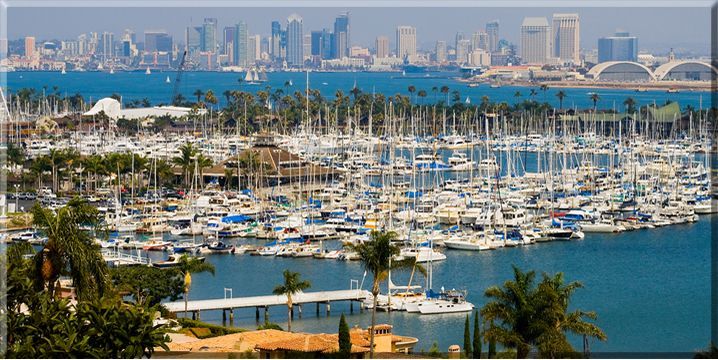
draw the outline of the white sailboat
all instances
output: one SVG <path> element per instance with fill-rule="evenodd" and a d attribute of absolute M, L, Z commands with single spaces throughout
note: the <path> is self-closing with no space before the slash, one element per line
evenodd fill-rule
<path fill-rule="evenodd" d="M 66 71 L 64 67 L 61 72 L 62 75 L 65 75 L 66 73 Z"/>
<path fill-rule="evenodd" d="M 147 67 L 145 73 L 145 74 L 150 75 L 151 73 L 151 71 L 149 67 Z"/>
<path fill-rule="evenodd" d="M 267 81 L 267 77 L 266 73 L 263 69 L 259 71 L 255 68 L 252 68 L 246 72 L 244 79 L 245 83 L 251 85 L 259 85 L 259 83 Z"/>
<path fill-rule="evenodd" d="M 166 82 L 167 83 L 171 83 L 170 77 L 168 76 L 167 75 L 165 83 Z"/>

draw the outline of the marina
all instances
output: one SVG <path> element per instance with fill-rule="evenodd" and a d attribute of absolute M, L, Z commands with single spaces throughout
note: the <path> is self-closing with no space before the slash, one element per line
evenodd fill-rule
<path fill-rule="evenodd" d="M 57 136 L 32 135 L 20 125 L 9 135 L 25 147 L 30 162 L 63 152 L 74 154 L 85 165 L 73 173 L 75 181 L 56 181 L 50 186 L 40 177 L 36 194 L 22 194 L 24 203 L 36 201 L 53 210 L 70 200 L 62 192 L 83 198 L 98 209 L 103 222 L 93 236 L 110 266 L 147 265 L 163 268 L 175 267 L 181 253 L 196 256 L 220 269 L 216 277 L 199 273 L 186 308 L 192 317 L 210 321 L 251 327 L 261 324 L 260 308 L 265 310 L 264 318 L 282 322 L 282 315 L 270 315 L 268 308 L 285 304 L 287 299 L 270 294 L 280 268 L 298 270 L 316 285 L 293 300 L 298 305 L 325 304 L 327 313 L 349 313 L 354 322 L 366 322 L 361 310 L 374 307 L 354 246 L 370 241 L 373 230 L 395 232 L 394 243 L 402 249 L 392 261 L 410 260 L 428 270 L 426 276 L 414 270 L 397 271 L 383 283 L 375 305 L 384 319 L 391 319 L 399 331 L 423 339 L 409 330 L 424 325 L 433 331 L 482 305 L 487 285 L 498 283 L 513 263 L 548 271 L 562 270 L 572 277 L 581 277 L 594 291 L 577 302 L 582 306 L 601 309 L 600 296 L 624 298 L 630 313 L 641 306 L 638 300 L 618 291 L 616 279 L 634 286 L 648 286 L 652 278 L 644 253 L 655 254 L 649 262 L 674 262 L 698 290 L 696 283 L 707 280 L 707 268 L 708 227 L 715 209 L 710 179 L 712 145 L 705 111 L 685 118 L 669 117 L 670 104 L 644 112 L 603 115 L 590 112 L 531 114 L 517 118 L 487 111 L 457 115 L 444 109 L 438 114 L 426 105 L 399 111 L 389 104 L 381 114 L 385 121 L 372 123 L 372 118 L 348 113 L 339 126 L 339 117 L 304 116 L 293 129 L 270 124 L 251 131 L 239 122 L 221 124 L 213 111 L 202 112 L 185 131 L 128 133 L 98 125 L 94 114 L 83 117 L 84 126 Z M 621 327 L 616 308 L 600 325 L 623 338 L 593 345 L 595 349 L 610 351 L 627 350 L 635 328 Z M 323 332 L 333 322 L 319 316 L 305 316 L 297 321 L 297 328 Z M 31 231 L 6 238 L 42 244 L 43 236 Z M 185 302 L 166 302 L 169 311 L 183 317 Z M 438 337 L 442 348 L 456 341 L 458 333 Z M 693 307 L 707 307 L 706 299 L 692 298 Z M 684 338 L 679 346 L 702 346 Z M 707 325 L 690 329 L 695 334 L 706 331 Z M 17 190 L 7 201 L 21 200 Z M 352 290 L 343 290 L 352 278 Z M 653 327 L 667 319 L 654 319 Z"/>

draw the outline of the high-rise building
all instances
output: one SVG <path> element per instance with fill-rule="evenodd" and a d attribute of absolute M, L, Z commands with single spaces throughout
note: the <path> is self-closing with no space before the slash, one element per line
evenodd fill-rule
<path fill-rule="evenodd" d="M 29 58 L 28 59 L 33 57 L 35 52 L 35 37 L 25 37 L 24 46 L 25 44 L 25 58 Z"/>
<path fill-rule="evenodd" d="M 230 63 L 234 64 L 234 60 L 233 55 L 234 53 L 233 48 L 236 26 L 226 26 L 223 30 L 223 42 L 222 53 L 227 55 Z"/>
<path fill-rule="evenodd" d="M 598 39 L 598 62 L 615 61 L 637 61 L 638 57 L 638 50 L 637 37 L 631 35 L 627 32 L 625 32 L 618 30 L 613 37 L 604 37 Z"/>
<path fill-rule="evenodd" d="M 305 61 L 311 58 L 311 34 L 307 34 L 303 36 L 303 61 Z"/>
<path fill-rule="evenodd" d="M 468 57 L 468 61 L 470 65 L 475 66 L 491 66 L 491 53 L 483 49 L 477 49 L 472 51 Z"/>
<path fill-rule="evenodd" d="M 303 21 L 302 17 L 296 14 L 292 14 L 287 19 L 286 42 L 287 64 L 294 67 L 302 66 L 304 62 L 303 50 L 304 48 Z"/>
<path fill-rule="evenodd" d="M 350 38 L 350 27 L 349 12 L 340 14 L 335 20 L 334 25 L 334 43 L 335 49 L 334 53 L 336 58 L 349 57 L 349 48 L 351 47 Z"/>
<path fill-rule="evenodd" d="M 122 41 L 122 43 L 121 56 L 126 58 L 132 56 L 132 46 L 133 44 L 130 37 L 129 36 L 125 36 Z"/>
<path fill-rule="evenodd" d="M 415 58 L 416 54 L 416 28 L 409 26 L 398 26 L 396 32 L 396 49 L 397 57 L 404 59 L 406 59 L 410 62 Z"/>
<path fill-rule="evenodd" d="M 498 51 L 499 37 L 499 20 L 493 20 L 495 21 L 488 22 L 485 27 L 486 32 L 488 37 L 488 52 L 494 52 Z"/>
<path fill-rule="evenodd" d="M 579 19 L 579 14 L 553 14 L 553 27 L 552 31 L 553 39 L 553 56 L 559 59 L 563 63 L 580 64 L 579 50 L 580 44 Z"/>
<path fill-rule="evenodd" d="M 329 31 L 330 30 L 326 28 L 322 30 L 322 46 L 321 59 L 330 59 L 334 57 L 333 51 L 334 49 L 334 40 L 335 38 L 333 33 Z"/>
<path fill-rule="evenodd" d="M 321 58 L 322 54 L 323 36 L 324 31 L 311 31 L 311 46 L 310 53 L 312 56 L 316 56 Z"/>
<path fill-rule="evenodd" d="M 282 57 L 281 52 L 280 46 L 282 34 L 281 25 L 279 21 L 272 21 L 271 26 L 270 49 L 270 54 L 273 59 L 277 59 Z"/>
<path fill-rule="evenodd" d="M 208 52 L 216 53 L 217 49 L 217 18 L 205 18 L 202 27 L 201 47 L 201 51 Z"/>
<path fill-rule="evenodd" d="M 201 50 L 202 27 L 187 27 L 185 31 L 185 42 L 186 46 L 185 50 L 191 55 L 198 54 Z"/>
<path fill-rule="evenodd" d="M 129 39 L 132 44 L 136 44 L 136 34 L 133 30 L 129 29 L 125 29 L 124 32 L 123 40 L 127 38 L 129 38 Z"/>
<path fill-rule="evenodd" d="M 462 39 L 457 42 L 456 48 L 456 62 L 459 64 L 463 64 L 469 62 L 469 55 L 471 51 L 471 40 L 466 39 Z"/>
<path fill-rule="evenodd" d="M 235 26 L 234 35 L 235 35 L 233 45 L 233 64 L 237 66 L 247 66 L 250 64 L 249 47 L 249 37 L 247 23 L 243 21 L 239 21 Z"/>
<path fill-rule="evenodd" d="M 551 54 L 551 30 L 548 21 L 545 17 L 527 17 L 523 19 L 521 27 L 521 55 L 524 63 L 535 64 L 546 64 Z"/>
<path fill-rule="evenodd" d="M 463 32 L 457 32 L 455 36 L 454 47 L 455 51 L 459 46 L 459 42 L 465 38 Z"/>
<path fill-rule="evenodd" d="M 144 51 L 149 53 L 157 51 L 158 52 L 172 52 L 173 45 L 172 38 L 166 31 L 162 30 L 157 31 L 153 30 L 149 30 L 144 33 L 145 38 Z"/>
<path fill-rule="evenodd" d="M 442 63 L 446 62 L 447 58 L 447 54 L 446 43 L 445 41 L 437 41 L 435 46 L 436 60 L 437 62 Z"/>
<path fill-rule="evenodd" d="M 476 32 L 472 35 L 471 46 L 471 50 L 474 51 L 478 49 L 482 49 L 488 51 L 488 34 L 485 32 Z"/>
<path fill-rule="evenodd" d="M 384 58 L 389 57 L 389 38 L 385 36 L 379 36 L 378 38 L 377 36 L 375 43 L 376 53 L 376 57 L 379 58 Z"/>
<path fill-rule="evenodd" d="M 111 32 L 103 32 L 102 36 L 101 47 L 101 53 L 103 61 L 105 61 L 112 58 L 114 54 L 114 34 Z"/>
<path fill-rule="evenodd" d="M 249 37 L 249 49 L 248 54 L 250 63 L 253 63 L 261 59 L 261 36 L 258 34 Z"/>

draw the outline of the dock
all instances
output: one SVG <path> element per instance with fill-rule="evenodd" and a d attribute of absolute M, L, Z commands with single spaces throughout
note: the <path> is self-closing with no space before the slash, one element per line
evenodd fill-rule
<path fill-rule="evenodd" d="M 257 321 L 259 320 L 260 309 L 264 309 L 266 319 L 270 306 L 282 306 L 286 307 L 287 301 L 287 295 L 267 295 L 265 296 L 237 297 L 239 298 L 229 297 L 216 299 L 194 300 L 187 301 L 187 312 L 191 312 L 194 319 L 199 319 L 201 311 L 206 311 L 219 310 L 223 311 L 223 320 L 226 320 L 226 313 L 229 312 L 230 323 L 233 321 L 233 309 L 255 308 Z M 301 292 L 292 296 L 294 308 L 302 315 L 302 305 L 316 303 L 316 313 L 319 314 L 320 304 L 325 304 L 327 314 L 330 313 L 330 302 L 349 301 L 351 310 L 353 311 L 353 303 L 363 301 L 371 296 L 370 291 L 359 289 L 350 289 L 346 290 L 341 290 L 310 292 Z M 169 302 L 163 304 L 169 312 L 177 314 L 185 311 L 185 304 L 182 300 L 181 301 Z M 362 309 L 361 304 L 358 308 Z"/>

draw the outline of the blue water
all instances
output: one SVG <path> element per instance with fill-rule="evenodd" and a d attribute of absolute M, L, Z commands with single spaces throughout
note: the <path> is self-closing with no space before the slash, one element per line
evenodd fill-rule
<path fill-rule="evenodd" d="M 176 72 L 157 72 L 147 75 L 142 72 L 119 72 L 112 74 L 105 72 L 70 72 L 64 75 L 57 72 L 9 72 L 7 76 L 7 85 L 12 90 L 31 86 L 41 92 L 45 86 L 52 92 L 55 85 L 60 93 L 71 95 L 79 92 L 89 99 L 96 100 L 116 93 L 121 95 L 124 101 L 147 98 L 154 104 L 170 103 Z M 402 78 L 401 73 L 377 73 L 373 72 L 339 73 L 314 72 L 309 74 L 310 87 L 321 91 L 323 96 L 333 99 L 337 90 L 342 90 L 346 96 L 355 85 L 365 93 L 382 93 L 387 96 L 398 94 L 409 96 L 408 86 L 414 85 L 418 91 L 425 90 L 428 96 L 422 102 L 429 103 L 439 99 L 446 99 L 444 94 L 431 92 L 433 87 L 449 86 L 450 91 L 459 90 L 463 102 L 468 97 L 472 103 L 479 103 L 483 96 L 488 96 L 492 102 L 505 101 L 511 104 L 528 99 L 530 88 L 511 86 L 491 88 L 487 85 L 471 88 L 450 77 L 457 77 L 458 73 L 438 73 L 439 78 Z M 268 74 L 269 81 L 261 85 L 249 85 L 238 82 L 244 73 L 210 72 L 186 72 L 182 77 L 180 92 L 190 101 L 197 98 L 191 94 L 197 89 L 207 90 L 212 89 L 220 103 L 226 102 L 222 93 L 226 90 L 258 91 L 270 86 L 272 90 L 280 88 L 285 92 L 304 91 L 306 84 L 306 73 L 279 72 Z M 593 104 L 588 93 L 597 92 L 600 96 L 598 108 L 624 110 L 623 102 L 628 97 L 634 98 L 639 105 L 652 104 L 663 104 L 667 101 L 678 101 L 681 106 L 708 107 L 710 100 L 709 93 L 685 91 L 678 93 L 668 93 L 661 91 L 636 92 L 632 90 L 609 89 L 565 88 L 566 97 L 563 104 L 565 108 L 592 108 Z M 535 100 L 550 103 L 558 108 L 557 89 L 550 89 L 544 93 L 535 87 L 537 94 Z M 291 79 L 292 87 L 285 87 L 285 83 Z M 517 91 L 523 95 L 518 98 L 514 96 Z M 165 83 L 168 75 L 172 83 Z M 416 102 L 421 103 L 422 99 L 416 97 Z"/>
<path fill-rule="evenodd" d="M 434 288 L 459 288 L 468 290 L 468 300 L 480 307 L 488 301 L 482 294 L 488 286 L 500 284 L 512 277 L 512 264 L 539 272 L 563 272 L 567 281 L 581 281 L 585 287 L 576 292 L 570 308 L 598 312 L 597 323 L 609 337 L 606 342 L 591 341 L 591 351 L 598 352 L 690 352 L 707 346 L 710 336 L 710 216 L 702 216 L 698 223 L 614 234 L 589 234 L 581 241 L 544 243 L 526 247 L 510 248 L 481 252 L 446 251 L 448 260 L 434 264 Z M 364 283 L 366 289 L 370 281 L 370 275 L 364 280 L 360 263 L 325 260 L 264 257 L 244 255 L 209 255 L 206 259 L 218 268 L 216 275 L 205 273 L 194 275 L 190 299 L 223 298 L 225 288 L 231 288 L 234 297 L 269 294 L 282 280 L 283 269 L 299 272 L 313 284 L 309 291 L 349 289 L 352 278 Z M 462 344 L 464 314 L 453 314 L 425 316 L 400 312 L 388 313 L 378 312 L 376 321 L 394 324 L 395 333 L 420 338 L 417 349 L 428 349 L 435 340 L 443 350 L 452 344 Z M 315 305 L 305 305 L 303 319 L 294 318 L 293 331 L 337 332 L 339 314 L 347 314 L 350 325 L 369 326 L 370 312 L 359 313 L 357 305 L 351 315 L 348 303 L 332 303 L 331 315 L 327 317 L 323 304 L 317 317 Z M 249 328 L 256 326 L 254 309 L 235 310 L 235 326 Z M 272 307 L 269 320 L 286 327 L 286 307 Z M 221 311 L 208 311 L 201 314 L 201 320 L 222 323 Z M 396 285 L 408 282 L 408 273 L 396 273 L 392 276 Z M 239 240 L 239 243 L 261 244 L 261 241 Z M 152 257 L 158 259 L 165 255 L 151 252 Z M 338 247 L 337 243 L 328 242 L 327 247 Z M 580 350 L 580 339 L 573 343 Z M 424 279 L 420 277 L 413 282 L 423 283 Z"/>

